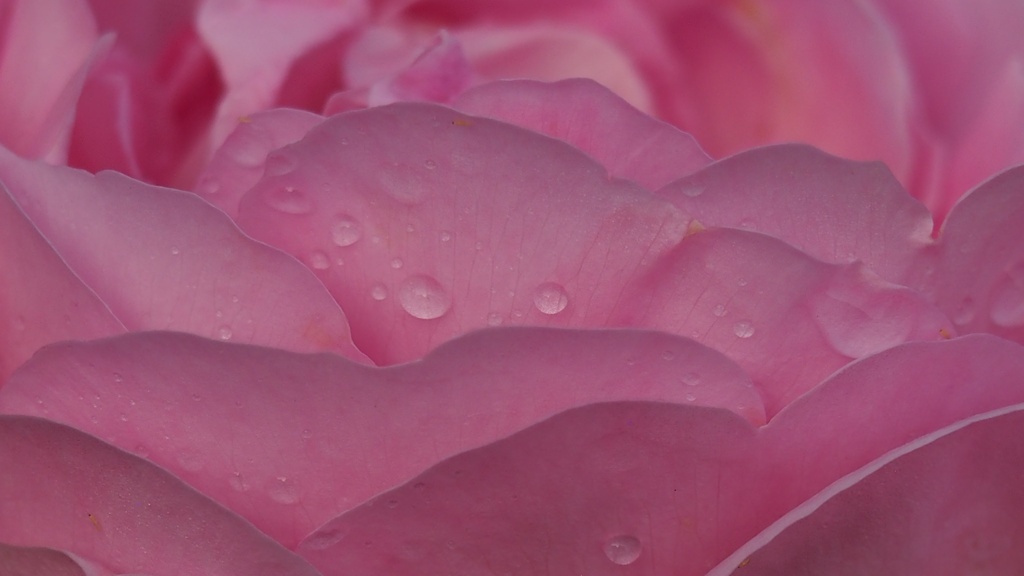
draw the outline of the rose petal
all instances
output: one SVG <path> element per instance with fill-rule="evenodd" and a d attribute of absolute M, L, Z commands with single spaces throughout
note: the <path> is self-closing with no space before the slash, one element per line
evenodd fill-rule
<path fill-rule="evenodd" d="M 322 523 L 380 492 L 403 482 L 439 460 L 511 434 L 563 410 L 590 402 L 636 399 L 725 407 L 759 425 L 765 421 L 759 395 L 744 374 L 723 356 L 690 341 L 658 333 L 625 331 L 570 332 L 536 329 L 479 332 L 443 346 L 421 362 L 386 370 L 372 369 L 328 355 L 309 357 L 258 348 L 228 346 L 179 334 L 142 334 L 90 344 L 59 344 L 45 350 L 23 367 L 0 393 L 1 411 L 38 415 L 78 427 L 126 449 L 141 453 L 218 501 L 237 511 L 289 548 Z M 93 398 L 90 407 L 75 398 Z"/>
<path fill-rule="evenodd" d="M 689 336 L 723 353 L 741 365 L 762 389 L 769 418 L 853 358 L 860 358 L 912 340 L 937 340 L 953 336 L 952 324 L 945 315 L 915 292 L 883 281 L 859 264 L 830 266 L 811 258 L 774 238 L 741 230 L 719 229 L 694 233 L 636 277 L 623 291 L 609 322 L 613 325 L 642 326 Z"/>
<path fill-rule="evenodd" d="M 149 186 L 110 172 L 94 176 L 80 171 L 34 163 L 0 151 L 0 173 L 15 200 L 78 277 L 93 290 L 129 330 L 164 329 L 188 331 L 208 337 L 310 351 L 331 350 L 351 358 L 366 359 L 352 344 L 344 315 L 316 279 L 290 258 L 241 234 L 223 213 L 202 202 L 193 195 Z"/>
<path fill-rule="evenodd" d="M 460 334 L 490 325 L 526 323 L 545 326 L 603 326 L 628 277 L 684 236 L 688 222 L 681 213 L 629 182 L 610 180 L 603 168 L 567 144 L 492 120 L 467 116 L 437 105 L 404 103 L 331 117 L 303 139 L 280 152 L 296 166 L 293 172 L 265 177 L 243 198 L 237 222 L 251 235 L 293 253 L 314 269 L 346 311 L 359 347 L 381 364 L 417 359 L 433 347 Z"/>
<path fill-rule="evenodd" d="M 205 170 L 198 179 L 194 190 L 206 200 L 219 208 L 233 218 L 237 216 L 239 202 L 246 192 L 256 184 L 266 171 L 271 175 L 292 169 L 286 156 L 276 155 L 268 161 L 268 153 L 299 140 L 313 127 L 323 121 L 322 116 L 300 110 L 281 108 L 258 113 L 239 121 L 237 126 L 224 143 L 213 155 Z"/>
<path fill-rule="evenodd" d="M 1024 168 L 1018 167 L 999 174 L 969 193 L 952 211 L 941 232 L 939 244 L 922 257 L 935 256 L 936 265 L 925 269 L 908 284 L 933 294 L 938 306 L 949 314 L 959 329 L 965 332 L 987 332 L 1024 343 L 1024 230 L 1020 227 L 1024 219 Z"/>
<path fill-rule="evenodd" d="M 470 114 L 494 118 L 563 140 L 588 153 L 605 166 L 614 177 L 630 179 L 652 190 L 704 167 L 711 161 L 691 136 L 646 115 L 629 105 L 604 87 L 589 80 L 573 79 L 550 83 L 525 80 L 494 82 L 469 90 L 458 98 L 453 106 Z"/>
<path fill-rule="evenodd" d="M 98 45 L 96 26 L 88 5 L 84 0 L 25 0 L 5 3 L 0 9 L 0 111 L 0 142 L 20 155 L 60 162 L 65 158 L 68 134 L 74 114 L 74 102 L 80 90 L 90 61 L 109 48 L 109 40 Z"/>
<path fill-rule="evenodd" d="M 0 566 L 4 567 L 4 576 L 34 576 L 42 574 L 49 576 L 97 576 L 99 575 L 87 574 L 77 562 L 66 554 L 51 549 L 10 546 L 0 543 Z"/>
<path fill-rule="evenodd" d="M 787 575 L 834 573 L 840 565 L 844 573 L 969 573 L 1012 574 L 1024 564 L 1024 553 L 1018 544 L 1024 536 L 1024 521 L 1018 511 L 1024 506 L 1024 485 L 1019 481 L 1024 471 L 1024 404 L 982 415 L 943 429 L 891 453 L 839 481 L 771 526 L 707 576 L 732 574 Z M 736 573 L 730 569 L 740 563 Z"/>
<path fill-rule="evenodd" d="M 122 333 L 125 329 L 93 292 L 77 278 L 43 237 L 39 234 L 0 184 L 0 260 L 4 267 L 4 274 L 0 276 L 0 378 L 0 387 L 15 368 L 30 357 L 38 348 L 55 341 L 77 339 L 90 339 Z"/>
<path fill-rule="evenodd" d="M 0 460 L 6 464 L 4 474 L 0 476 L 0 491 L 4 513 L 0 518 L 0 541 L 20 546 L 44 546 L 66 550 L 108 566 L 117 573 L 142 572 L 157 575 L 188 573 L 199 574 L 275 574 L 314 575 L 317 571 L 232 513 L 206 499 L 163 470 L 142 459 L 132 456 L 72 428 L 32 417 L 1 416 L 0 427 Z"/>
<path fill-rule="evenodd" d="M 833 263 L 843 263 L 860 260 L 888 281 L 901 282 L 922 247 L 931 244 L 932 221 L 926 209 L 910 197 L 885 167 L 877 163 L 861 163 L 837 158 L 804 145 L 776 145 L 747 151 L 719 161 L 697 173 L 666 186 L 657 192 L 707 226 L 725 226 L 755 230 L 781 239 L 814 257 Z"/>
<path fill-rule="evenodd" d="M 776 520 L 841 477 L 855 471 L 888 452 L 932 432 L 987 411 L 1024 401 L 1024 349 L 997 338 L 979 336 L 938 343 L 908 344 L 855 363 L 759 429 L 722 410 L 664 404 L 618 403 L 594 405 L 565 412 L 498 443 L 445 460 L 424 474 L 325 525 L 303 542 L 298 551 L 327 575 L 386 572 L 396 576 L 429 572 L 547 572 L 600 575 L 621 573 L 623 563 L 642 573 L 703 574 Z"/>

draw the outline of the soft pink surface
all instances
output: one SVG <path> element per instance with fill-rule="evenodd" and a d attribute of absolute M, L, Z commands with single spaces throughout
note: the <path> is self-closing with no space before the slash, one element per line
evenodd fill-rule
<path fill-rule="evenodd" d="M 13 0 L 0 5 L 0 111 L 0 143 L 24 156 L 62 163 L 66 158 L 67 144 L 76 101 L 90 61 L 109 47 L 106 43 L 97 46 L 96 23 L 85 0 Z"/>
<path fill-rule="evenodd" d="M 108 445 L 72 428 L 37 418 L 4 415 L 0 419 L 0 460 L 6 464 L 0 479 L 0 493 L 4 494 L 4 512 L 0 517 L 0 542 L 22 546 L 43 546 L 65 550 L 103 565 L 116 573 L 144 573 L 156 576 L 176 576 L 180 574 L 243 575 L 315 575 L 315 570 L 230 511 L 220 507 L 153 464 Z"/>
<path fill-rule="evenodd" d="M 1019 346 L 984 335 L 940 343 L 907 344 L 851 365 L 759 429 L 725 411 L 668 404 L 634 403 L 598 404 L 565 412 L 508 439 L 447 460 L 414 479 L 329 523 L 302 543 L 300 552 L 327 575 L 385 571 L 396 575 L 441 572 L 549 571 L 563 573 L 608 574 L 622 573 L 703 574 L 765 528 L 837 480 L 891 451 L 944 427 L 1024 401 L 1024 351 Z M 601 548 L 620 535 L 633 536 L 643 549 L 627 569 L 610 561 Z M 1006 450 L 994 439 L 973 444 L 977 459 L 996 463 Z M 982 509 L 1021 529 L 1020 516 L 999 509 L 1005 501 L 995 497 Z M 942 514 L 949 501 L 938 498 L 921 500 L 922 514 Z M 955 548 L 931 549 L 937 565 L 960 554 Z M 921 457 L 947 471 L 942 447 Z M 1017 418 L 999 432 L 1019 436 L 1023 423 Z M 973 527 L 979 534 L 997 536 L 1001 523 L 988 530 L 980 520 Z M 929 530 L 908 530 L 906 538 L 928 540 Z M 901 482 L 930 482 L 910 472 Z M 1020 465 L 1007 461 L 1011 475 Z"/>
<path fill-rule="evenodd" d="M 592 156 L 606 168 L 613 177 L 630 179 L 652 190 L 694 172 L 711 162 L 692 136 L 642 113 L 599 84 L 583 79 L 573 79 L 549 84 L 526 80 L 513 80 L 486 84 L 462 93 L 453 106 L 470 114 L 502 120 L 567 142 Z"/>
<path fill-rule="evenodd" d="M 100 299 L 69 269 L 56 251 L 36 230 L 7 193 L 5 188 L 0 184 L 0 260 L 5 268 L 0 278 L 0 319 L 0 385 L 4 382 L 13 370 L 44 345 L 61 340 L 90 339 L 122 333 L 126 330 Z"/>
<path fill-rule="evenodd" d="M 242 234 L 224 214 L 190 194 L 150 186 L 109 171 L 95 176 L 81 171 L 22 160 L 5 151 L 0 151 L 0 174 L 12 196 L 39 232 L 23 226 L 13 245 L 38 243 L 42 234 L 69 269 L 50 266 L 54 287 L 71 272 L 93 291 L 128 330 L 170 329 L 195 333 L 209 338 L 255 343 L 302 351 L 330 350 L 351 358 L 366 359 L 352 344 L 345 316 L 318 282 L 293 259 Z"/>
<path fill-rule="evenodd" d="M 77 562 L 66 554 L 48 548 L 10 546 L 0 543 L 0 567 L 3 567 L 5 576 L 35 576 L 39 575 L 54 576 L 100 576 L 83 570 Z"/>
<path fill-rule="evenodd" d="M 478 333 L 447 345 L 420 362 L 386 370 L 370 368 L 327 355 L 302 356 L 263 349 L 223 345 L 178 334 L 139 335 L 89 344 L 53 345 L 23 367 L 0 393 L 0 411 L 41 416 L 82 429 L 125 449 L 143 455 L 245 517 L 290 548 L 320 524 L 405 481 L 443 459 L 509 435 L 561 411 L 598 401 L 647 400 L 726 408 L 759 425 L 765 422 L 760 396 L 740 369 L 722 356 L 691 341 L 659 333 L 622 331 L 576 332 L 522 329 Z M 92 410 L 77 400 L 89 397 Z"/>

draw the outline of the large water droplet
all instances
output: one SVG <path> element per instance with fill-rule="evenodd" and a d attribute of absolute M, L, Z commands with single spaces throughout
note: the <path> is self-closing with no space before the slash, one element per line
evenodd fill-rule
<path fill-rule="evenodd" d="M 362 230 L 360 224 L 353 218 L 346 216 L 340 216 L 331 228 L 331 233 L 334 244 L 340 247 L 346 247 L 354 244 L 362 237 Z"/>
<path fill-rule="evenodd" d="M 233 489 L 240 492 L 244 492 L 249 490 L 250 486 L 241 473 L 236 471 L 229 477 L 229 483 Z"/>
<path fill-rule="evenodd" d="M 415 275 L 402 282 L 399 288 L 398 299 L 403 309 L 414 317 L 425 320 L 438 318 L 446 314 L 451 307 L 451 298 L 441 285 L 433 278 L 423 275 Z"/>
<path fill-rule="evenodd" d="M 605 543 L 603 549 L 606 556 L 614 563 L 620 565 L 629 565 L 638 559 L 642 550 L 642 546 L 640 542 L 636 537 L 629 535 L 621 535 L 610 539 Z"/>
<path fill-rule="evenodd" d="M 266 157 L 265 166 L 265 175 L 278 176 L 290 173 L 295 170 L 298 162 L 297 157 L 292 154 L 278 151 L 275 151 Z"/>
<path fill-rule="evenodd" d="M 265 194 L 264 199 L 271 208 L 286 214 L 299 215 L 311 212 L 313 208 L 313 202 L 300 190 L 291 186 L 271 187 Z"/>
<path fill-rule="evenodd" d="M 272 500 L 281 504 L 296 504 L 299 500 L 298 492 L 293 482 L 285 476 L 272 479 L 268 487 L 268 492 Z"/>
<path fill-rule="evenodd" d="M 733 328 L 734 333 L 737 337 L 745 339 L 753 336 L 755 332 L 755 329 L 751 321 L 745 320 L 736 323 Z"/>
<path fill-rule="evenodd" d="M 990 316 L 993 323 L 1006 328 L 1013 328 L 1024 325 L 1024 262 L 1020 262 L 1007 270 L 1005 274 L 997 281 L 992 293 Z"/>
<path fill-rule="evenodd" d="M 568 295 L 563 287 L 556 283 L 548 282 L 539 285 L 534 292 L 534 304 L 541 313 L 549 315 L 554 315 L 564 310 L 568 303 Z"/>

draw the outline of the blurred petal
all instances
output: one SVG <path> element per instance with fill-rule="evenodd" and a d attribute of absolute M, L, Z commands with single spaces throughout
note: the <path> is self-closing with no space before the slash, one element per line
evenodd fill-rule
<path fill-rule="evenodd" d="M 122 333 L 125 329 L 104 304 L 67 266 L 58 254 L 38 232 L 9 196 L 4 186 L 0 183 L 0 260 L 3 264 L 3 273 L 0 277 L 0 388 L 13 370 L 42 346 L 56 341 L 97 338 Z"/>
<path fill-rule="evenodd" d="M 69 551 L 97 562 L 118 573 L 141 572 L 157 576 L 177 574 L 246 575 L 251 574 L 316 575 L 315 570 L 231 512 L 226 511 L 153 464 L 119 450 L 70 427 L 31 417 L 0 416 L 0 461 L 5 462 L 5 472 L 0 477 L 0 492 L 4 513 L 0 518 L 0 541 L 20 546 L 44 546 Z"/>
<path fill-rule="evenodd" d="M 758 430 L 726 411 L 680 405 L 617 402 L 570 410 L 506 439 L 444 461 L 418 477 L 325 525 L 303 542 L 298 551 L 327 575 L 386 572 L 395 576 L 429 573 L 536 572 L 601 575 L 622 573 L 624 564 L 641 573 L 704 574 L 769 525 L 843 476 L 918 438 L 983 413 L 1024 401 L 1024 349 L 994 337 L 969 337 L 946 342 L 909 344 L 855 363 Z M 1012 514 L 1014 499 L 1005 499 L 1005 514 Z"/>
<path fill-rule="evenodd" d="M 694 172 L 708 164 L 710 160 L 691 136 L 646 115 L 632 107 L 601 85 L 587 80 L 575 79 L 551 83 L 526 80 L 494 82 L 470 90 L 459 97 L 453 106 L 468 113 L 504 121 L 566 141 L 597 159 L 614 177 L 632 180 L 652 190 Z"/>
<path fill-rule="evenodd" d="M 80 565 L 67 555 L 58 551 L 46 548 L 9 546 L 0 542 L 0 565 L 4 570 L 4 576 L 35 576 L 39 575 L 52 576 L 95 576 L 84 571 Z"/>
<path fill-rule="evenodd" d="M 443 458 L 495 441 L 563 410 L 594 402 L 637 399 L 727 408 L 758 425 L 765 421 L 758 392 L 739 368 L 717 353 L 687 340 L 653 332 L 613 331 L 574 332 L 537 329 L 483 331 L 445 345 L 420 362 L 386 370 L 367 368 L 330 355 L 302 356 L 267 349 L 229 346 L 178 334 L 144 334 L 87 344 L 58 344 L 41 352 L 0 392 L 1 411 L 37 415 L 72 425 L 148 458 L 245 517 L 289 548 L 323 522 L 406 480 Z M 75 398 L 93 398 L 92 409 Z"/>
<path fill-rule="evenodd" d="M 76 170 L 33 163 L 0 151 L 0 174 L 18 205 L 76 275 L 93 290 L 129 330 L 166 329 L 186 331 L 212 338 L 262 344 L 302 351 L 330 350 L 355 359 L 366 359 L 352 344 L 344 315 L 319 282 L 291 258 L 242 234 L 224 214 L 187 193 L 150 186 L 109 171 L 95 176 Z"/>

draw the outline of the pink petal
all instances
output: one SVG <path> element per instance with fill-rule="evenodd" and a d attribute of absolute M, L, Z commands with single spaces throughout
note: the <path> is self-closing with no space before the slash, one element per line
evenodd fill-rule
<path fill-rule="evenodd" d="M 479 332 L 441 348 L 420 362 L 386 370 L 369 368 L 328 355 L 301 356 L 266 349 L 224 345 L 179 334 L 142 334 L 90 344 L 59 344 L 42 351 L 13 377 L 0 396 L 2 411 L 38 415 L 72 425 L 151 459 L 214 499 L 236 511 L 289 548 L 331 518 L 404 481 L 444 458 L 507 436 L 563 410 L 593 402 L 635 399 L 727 408 L 759 425 L 765 421 L 759 395 L 744 374 L 723 356 L 687 340 L 653 332 L 615 331 L 572 332 L 534 329 Z"/>
<path fill-rule="evenodd" d="M 290 258 L 241 234 L 224 214 L 190 194 L 149 186 L 110 172 L 94 176 L 84 172 L 25 161 L 4 152 L 0 154 L 0 173 L 16 202 L 74 272 L 97 295 L 129 330 L 164 329 L 187 331 L 204 336 L 306 351 L 330 350 L 355 359 L 366 359 L 352 344 L 344 315 L 316 279 Z"/>
<path fill-rule="evenodd" d="M 719 351 L 739 363 L 762 389 L 769 418 L 852 359 L 864 357 L 912 340 L 938 340 L 952 336 L 952 322 L 916 292 L 883 281 L 859 263 L 842 266 L 824 264 L 771 237 L 739 230 L 719 229 L 694 233 L 633 279 L 614 308 L 611 325 L 643 326 L 691 337 Z"/>
<path fill-rule="evenodd" d="M 708 575 L 729 575 L 738 562 L 743 567 L 734 574 L 794 575 L 832 573 L 841 565 L 843 573 L 1014 574 L 1024 565 L 1024 552 L 1019 544 L 1024 535 L 1024 520 L 1019 512 L 1024 505 L 1024 485 L 1019 481 L 1024 472 L 1024 404 L 969 419 L 931 434 L 893 452 L 841 480 L 780 520 Z"/>
<path fill-rule="evenodd" d="M 205 0 L 198 11 L 197 24 L 201 36 L 209 46 L 222 72 L 227 89 L 212 130 L 212 143 L 216 146 L 233 130 L 238 117 L 272 107 L 292 65 L 315 47 L 360 24 L 367 15 L 363 0 L 339 3 L 323 0 L 306 0 L 287 2 L 272 0 Z"/>
<path fill-rule="evenodd" d="M 809 5 L 799 0 L 711 3 L 701 9 L 683 12 L 666 23 L 687 81 L 677 96 L 691 103 L 692 114 L 678 122 L 716 157 L 768 142 L 808 142 L 836 155 L 861 160 L 883 160 L 903 181 L 910 176 L 911 152 L 910 119 L 915 107 L 908 68 L 896 36 L 870 4 L 828 0 Z"/>
<path fill-rule="evenodd" d="M 247 194 L 240 207 L 238 221 L 245 231 L 302 259 L 314 269 L 346 311 L 359 347 L 380 364 L 421 358 L 429 349 L 470 330 L 504 323 L 549 326 L 603 326 L 627 279 L 684 236 L 688 220 L 672 207 L 629 182 L 609 180 L 604 169 L 583 154 L 561 142 L 489 119 L 470 117 L 436 105 L 398 104 L 329 118 L 304 139 L 282 151 L 280 163 L 293 159 L 293 173 L 268 175 Z"/>
<path fill-rule="evenodd" d="M 799 145 L 777 145 L 747 151 L 722 160 L 691 176 L 668 185 L 658 192 L 706 226 L 724 226 L 749 229 L 779 238 L 812 256 L 829 262 L 844 263 L 859 260 L 887 280 L 901 283 L 923 247 L 931 244 L 931 219 L 926 209 L 910 197 L 885 167 L 877 163 L 861 163 L 837 158 L 810 147 Z"/>
<path fill-rule="evenodd" d="M 711 161 L 691 136 L 642 113 L 599 84 L 587 80 L 575 79 L 551 83 L 524 80 L 489 83 L 462 94 L 455 103 L 455 107 L 468 113 L 497 119 L 566 141 L 597 159 L 614 177 L 630 179 L 652 190 L 698 170 Z"/>
<path fill-rule="evenodd" d="M 942 230 L 939 244 L 927 256 L 937 256 L 937 267 L 925 269 L 911 284 L 932 293 L 939 307 L 946 311 L 963 332 L 989 332 L 1024 344 L 1024 230 L 1020 227 L 1024 219 L 1024 168 L 1018 167 L 999 174 L 969 193 L 954 209 Z"/>
<path fill-rule="evenodd" d="M 87 574 L 77 562 L 69 556 L 58 551 L 45 548 L 9 546 L 0 542 L 0 566 L 4 567 L 4 576 L 34 576 L 38 575 L 55 576 L 94 576 L 91 574 Z"/>
<path fill-rule="evenodd" d="M 96 26 L 88 5 L 84 0 L 20 0 L 6 3 L 0 8 L 0 111 L 0 142 L 20 155 L 62 162 L 66 153 L 67 139 L 74 112 L 74 102 L 80 90 L 90 61 L 109 47 L 107 43 L 97 44 Z"/>
<path fill-rule="evenodd" d="M 95 561 L 118 573 L 252 574 L 315 575 L 315 570 L 232 513 L 209 501 L 160 468 L 71 428 L 32 417 L 0 416 L 0 460 L 6 464 L 4 474 L 0 476 L 0 492 L 4 514 L 0 516 L 0 541 L 19 546 L 43 546 L 62 549 Z"/>
<path fill-rule="evenodd" d="M 206 200 L 219 208 L 233 218 L 237 216 L 239 202 L 246 192 L 253 187 L 266 171 L 270 175 L 291 169 L 288 157 L 278 153 L 268 158 L 269 153 L 299 140 L 313 127 L 323 120 L 321 116 L 295 109 L 280 108 L 261 112 L 238 122 L 237 126 L 224 143 L 213 155 L 204 171 L 197 180 L 195 191 Z"/>
<path fill-rule="evenodd" d="M 946 426 L 1024 401 L 1024 348 L 993 337 L 969 337 L 946 342 L 905 345 L 855 363 L 793 405 L 760 431 L 726 411 L 678 405 L 623 402 L 593 405 L 568 411 L 495 444 L 445 460 L 420 476 L 325 525 L 303 542 L 298 551 L 327 575 L 386 572 L 395 576 L 429 573 L 528 572 L 603 575 L 624 572 L 704 575 L 762 530 L 834 482 L 889 452 Z M 1009 515 L 1015 499 L 1001 501 Z"/>
<path fill-rule="evenodd" d="M 0 380 L 0 388 L 12 371 L 41 347 L 55 341 L 75 339 L 89 339 L 122 333 L 126 330 L 89 288 L 80 281 L 48 243 L 36 230 L 0 184 L 0 260 L 4 267 L 4 274 L 0 276 Z"/>

